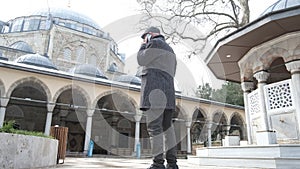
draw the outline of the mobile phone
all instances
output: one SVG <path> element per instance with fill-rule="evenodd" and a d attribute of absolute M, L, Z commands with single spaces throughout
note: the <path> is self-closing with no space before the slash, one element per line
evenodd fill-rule
<path fill-rule="evenodd" d="M 148 43 L 151 39 L 152 35 L 151 34 L 147 34 L 146 37 Z"/>

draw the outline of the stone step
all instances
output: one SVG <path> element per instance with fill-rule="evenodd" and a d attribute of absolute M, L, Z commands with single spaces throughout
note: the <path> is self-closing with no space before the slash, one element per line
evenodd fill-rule
<path fill-rule="evenodd" d="M 252 145 L 250 146 L 238 146 L 218 147 L 214 147 L 198 148 L 196 151 L 196 156 L 188 156 L 188 161 L 194 164 L 204 166 L 232 167 L 251 168 L 269 168 L 292 169 L 299 168 L 300 160 L 300 144 L 295 144 L 287 145 L 273 144 L 275 145 L 259 146 Z"/>
<path fill-rule="evenodd" d="M 214 166 L 217 168 L 225 167 L 232 168 L 254 169 L 260 168 L 267 169 L 294 169 L 299 168 L 300 158 L 264 158 L 260 157 L 256 158 L 238 157 L 206 157 L 188 156 L 188 162 L 194 165 L 205 166 Z"/>

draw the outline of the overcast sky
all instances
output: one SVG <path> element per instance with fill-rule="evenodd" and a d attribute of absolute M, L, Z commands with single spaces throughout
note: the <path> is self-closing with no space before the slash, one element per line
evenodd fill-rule
<path fill-rule="evenodd" d="M 5 3 L 0 4 L 0 20 L 7 21 L 16 17 L 23 16 L 27 14 L 42 8 L 54 7 L 65 8 L 70 8 L 75 11 L 83 14 L 89 17 L 98 23 L 99 26 L 103 28 L 110 24 L 115 22 L 118 20 L 132 15 L 139 14 L 139 6 L 136 0 L 5 0 Z M 138 37 L 131 37 L 122 41 L 119 45 L 119 52 L 126 53 L 127 61 L 128 62 L 135 62 L 136 53 L 139 47 L 141 39 L 137 36 Z M 256 19 L 266 8 L 278 0 L 250 0 L 251 21 L 252 20 Z M 188 66 L 190 70 L 195 77 L 194 78 L 197 84 L 198 85 L 204 82 L 211 81 L 209 80 L 205 71 L 199 71 L 199 65 L 203 64 L 201 60 L 191 60 L 187 62 L 194 63 L 194 66 Z M 134 74 L 137 70 L 130 70 L 131 67 L 135 68 L 137 63 L 126 63 L 125 73 Z M 189 85 L 192 83 L 190 81 L 182 80 L 177 80 L 182 82 L 186 81 L 188 83 L 185 85 Z M 186 74 L 182 74 L 182 78 L 186 79 Z M 193 88 L 196 86 L 189 86 L 186 88 Z M 192 59 L 198 59 L 197 57 Z M 130 59 L 131 56 L 132 61 Z"/>
<path fill-rule="evenodd" d="M 30 12 L 41 8 L 54 7 L 60 7 L 67 8 L 70 3 L 71 9 L 90 17 L 98 23 L 102 28 L 107 24 L 123 17 L 138 13 L 139 6 L 136 0 L 5 0 L 5 3 L 0 4 L 0 20 L 7 21 L 16 17 L 24 15 Z M 250 0 L 251 19 L 255 18 L 266 9 L 266 8 L 278 0 Z"/>

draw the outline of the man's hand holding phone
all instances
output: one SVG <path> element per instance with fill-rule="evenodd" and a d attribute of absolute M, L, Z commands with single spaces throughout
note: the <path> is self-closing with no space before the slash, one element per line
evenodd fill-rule
<path fill-rule="evenodd" d="M 144 39 L 144 43 L 148 43 L 151 39 L 152 36 L 149 32 L 145 37 Z"/>

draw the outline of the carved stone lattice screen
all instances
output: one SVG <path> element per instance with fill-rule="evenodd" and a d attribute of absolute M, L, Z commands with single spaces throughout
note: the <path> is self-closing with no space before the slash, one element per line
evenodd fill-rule
<path fill-rule="evenodd" d="M 274 83 L 264 86 L 265 97 L 265 101 L 268 113 L 269 112 L 274 113 L 278 112 L 278 113 L 282 112 L 286 112 L 290 111 L 294 109 L 293 97 L 292 93 L 291 82 L 290 80 L 286 80 L 275 83 Z"/>
<path fill-rule="evenodd" d="M 258 90 L 256 90 L 252 91 L 252 92 L 248 94 L 248 106 L 250 115 L 252 116 L 259 113 L 260 111 L 260 103 L 259 105 L 260 101 L 259 94 Z"/>

